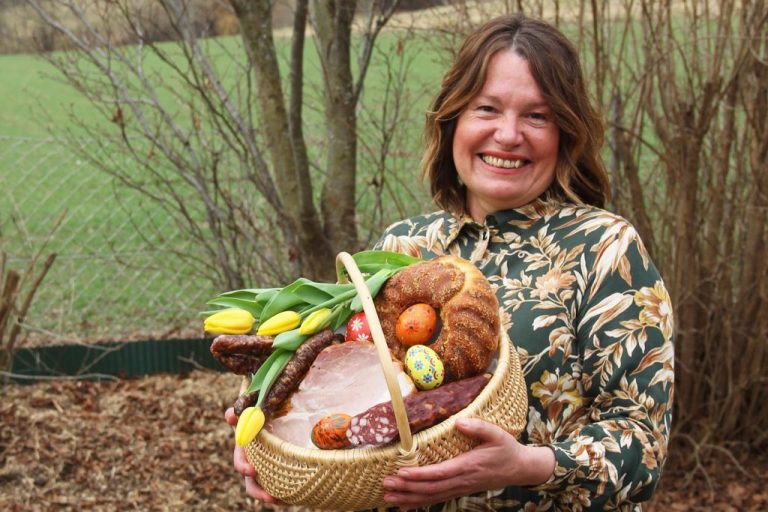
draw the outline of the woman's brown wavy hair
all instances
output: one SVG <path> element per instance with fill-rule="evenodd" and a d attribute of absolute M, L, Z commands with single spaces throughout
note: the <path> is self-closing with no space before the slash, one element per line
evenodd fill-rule
<path fill-rule="evenodd" d="M 493 19 L 468 36 L 442 82 L 440 90 L 427 113 L 425 131 L 426 150 L 422 163 L 423 176 L 429 181 L 433 198 L 441 208 L 456 213 L 465 213 L 465 190 L 459 179 L 452 155 L 453 136 L 458 116 L 471 100 L 482 88 L 490 60 L 496 52 L 511 49 L 527 61 L 531 72 L 544 98 L 552 110 L 560 133 L 559 152 L 554 181 L 546 193 L 559 199 L 602 207 L 610 197 L 609 181 L 599 153 L 603 142 L 605 128 L 601 116 L 590 100 L 576 50 L 567 38 L 557 29 L 542 21 L 518 14 Z"/>

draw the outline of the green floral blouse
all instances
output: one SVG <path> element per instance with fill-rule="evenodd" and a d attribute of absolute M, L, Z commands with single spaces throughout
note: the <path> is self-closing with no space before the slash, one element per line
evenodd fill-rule
<path fill-rule="evenodd" d="M 619 216 L 597 208 L 537 200 L 522 208 L 494 213 L 481 225 L 469 217 L 457 218 L 443 211 L 405 220 L 389 227 L 376 248 L 428 258 L 446 254 L 458 255 L 476 263 L 495 289 L 502 309 L 502 322 L 517 350 L 527 385 L 529 408 L 527 428 L 521 436 L 522 443 L 551 446 L 556 456 L 556 471 L 546 483 L 535 487 L 511 487 L 455 500 L 440 507 L 444 510 L 640 510 L 639 502 L 650 499 L 658 480 L 666 454 L 670 429 L 673 386 L 673 315 L 669 295 L 633 226 Z"/>

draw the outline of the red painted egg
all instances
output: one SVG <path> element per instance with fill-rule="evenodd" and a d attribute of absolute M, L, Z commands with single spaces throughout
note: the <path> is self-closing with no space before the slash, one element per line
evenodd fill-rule
<path fill-rule="evenodd" d="M 364 312 L 360 312 L 353 315 L 348 322 L 345 335 L 346 341 L 366 341 L 373 342 L 367 319 Z"/>

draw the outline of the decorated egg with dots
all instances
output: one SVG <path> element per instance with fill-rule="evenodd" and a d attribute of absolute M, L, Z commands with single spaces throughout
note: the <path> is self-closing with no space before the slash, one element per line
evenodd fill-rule
<path fill-rule="evenodd" d="M 405 359 L 405 364 L 407 373 L 413 380 L 416 387 L 421 390 L 427 390 L 436 388 L 443 382 L 444 376 L 444 365 L 434 350 L 424 345 L 414 345 L 408 349 Z"/>

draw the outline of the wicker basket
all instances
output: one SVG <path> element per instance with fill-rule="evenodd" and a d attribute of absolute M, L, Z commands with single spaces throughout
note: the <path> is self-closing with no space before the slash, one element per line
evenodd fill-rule
<path fill-rule="evenodd" d="M 471 449 L 476 443 L 453 428 L 456 417 L 477 417 L 493 422 L 516 436 L 522 431 L 526 423 L 527 397 L 518 357 L 505 332 L 500 335 L 498 364 L 489 383 L 469 406 L 439 424 L 412 435 L 408 423 L 402 397 L 391 362 L 391 358 L 371 296 L 353 259 L 348 253 L 341 252 L 337 258 L 337 272 L 340 280 L 345 282 L 344 267 L 361 298 L 391 397 L 400 435 L 398 442 L 379 448 L 361 448 L 342 450 L 323 450 L 298 447 L 264 430 L 246 448 L 247 458 L 257 471 L 259 483 L 267 492 L 289 504 L 321 509 L 340 510 L 357 510 L 384 506 L 382 480 L 402 466 L 425 465 L 441 462 Z"/>

